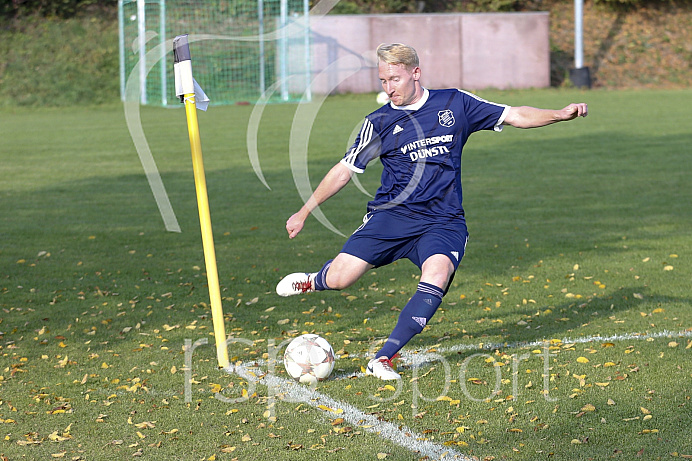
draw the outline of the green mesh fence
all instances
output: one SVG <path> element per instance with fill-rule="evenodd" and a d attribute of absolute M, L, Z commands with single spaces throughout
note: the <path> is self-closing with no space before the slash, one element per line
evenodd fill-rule
<path fill-rule="evenodd" d="M 281 102 L 310 99 L 310 45 L 308 0 L 208 0 L 202 1 L 180 0 L 119 0 L 121 96 L 123 100 L 137 98 L 142 104 L 164 106 L 176 104 L 173 69 L 172 41 L 177 35 L 188 34 L 192 60 L 193 76 L 208 95 L 212 104 L 253 103 L 258 101 Z"/>

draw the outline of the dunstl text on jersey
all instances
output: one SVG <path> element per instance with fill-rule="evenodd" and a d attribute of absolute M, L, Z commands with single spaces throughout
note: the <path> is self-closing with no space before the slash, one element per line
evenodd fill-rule
<path fill-rule="evenodd" d="M 451 143 L 453 140 L 453 134 L 448 134 L 450 135 L 436 136 L 418 140 L 401 147 L 402 154 L 408 154 L 413 162 L 427 157 L 433 157 L 443 153 L 449 153 L 449 149 L 445 146 L 435 146 L 436 144 L 443 143 Z M 433 146 L 435 147 L 425 148 L 428 146 Z"/>

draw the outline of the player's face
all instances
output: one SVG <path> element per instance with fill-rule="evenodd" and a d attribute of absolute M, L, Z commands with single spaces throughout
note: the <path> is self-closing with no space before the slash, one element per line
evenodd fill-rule
<path fill-rule="evenodd" d="M 378 65 L 379 75 L 383 89 L 387 94 L 394 105 L 399 106 L 404 106 L 409 105 L 417 101 L 421 95 L 420 86 L 418 83 L 420 76 L 420 68 L 416 67 L 410 70 L 401 64 L 389 64 L 380 60 Z"/>

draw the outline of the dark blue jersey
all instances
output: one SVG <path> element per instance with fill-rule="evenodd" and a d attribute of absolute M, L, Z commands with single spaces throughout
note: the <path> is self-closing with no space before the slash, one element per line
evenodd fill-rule
<path fill-rule="evenodd" d="M 508 106 L 488 102 L 472 94 L 455 89 L 426 90 L 421 100 L 411 106 L 399 107 L 387 104 L 367 116 L 356 141 L 341 161 L 351 169 L 359 173 L 363 172 L 369 162 L 378 157 L 383 165 L 381 184 L 374 199 L 367 205 L 369 209 L 388 209 L 413 217 L 438 221 L 463 216 L 461 176 L 461 157 L 463 147 L 471 133 L 481 130 L 501 130 Z"/>

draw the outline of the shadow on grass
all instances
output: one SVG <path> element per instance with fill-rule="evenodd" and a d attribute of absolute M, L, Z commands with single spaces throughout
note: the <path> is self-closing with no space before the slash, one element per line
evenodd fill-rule
<path fill-rule="evenodd" d="M 571 299 L 549 306 L 535 306 L 517 323 L 515 310 L 504 314 L 493 312 L 490 317 L 495 320 L 505 320 L 501 323 L 484 322 L 486 328 L 480 327 L 480 333 L 474 336 L 473 342 L 491 342 L 497 344 L 511 344 L 516 346 L 553 339 L 563 340 L 568 339 L 576 340 L 582 337 L 597 336 L 606 337 L 624 334 L 636 334 L 662 330 L 649 322 L 658 322 L 658 318 L 651 318 L 651 312 L 658 308 L 664 309 L 668 306 L 692 306 L 692 297 L 681 297 L 652 294 L 646 286 L 640 285 L 619 288 L 611 292 L 579 300 Z M 434 344 L 441 338 L 437 337 L 428 337 L 425 343 Z M 633 316 L 621 316 L 628 312 L 634 312 Z M 473 323 L 477 320 L 473 319 L 468 322 Z M 440 325 L 439 329 L 444 329 L 444 325 Z"/>
<path fill-rule="evenodd" d="M 647 143 L 657 143 L 649 137 L 633 135 L 626 140 L 636 150 L 625 148 L 616 152 L 596 152 L 580 145 L 579 138 L 562 138 L 559 142 L 575 147 L 566 152 L 551 153 L 557 140 L 532 140 L 514 155 L 484 147 L 476 148 L 464 176 L 469 224 L 472 237 L 459 279 L 470 276 L 506 277 L 533 269 L 543 259 L 557 258 L 562 254 L 612 255 L 622 252 L 621 239 L 625 235 L 645 241 L 689 228 L 690 218 L 688 211 L 686 155 L 676 147 L 692 144 L 692 135 L 666 137 L 667 163 L 658 156 L 647 157 Z M 77 298 L 78 292 L 88 295 L 75 306 L 64 304 L 64 318 L 79 316 L 94 301 L 88 294 L 119 291 L 124 299 L 142 298 L 164 285 L 186 306 L 207 298 L 203 271 L 193 272 L 192 266 L 204 267 L 192 172 L 170 172 L 162 175 L 183 233 L 166 233 L 144 175 L 116 175 L 100 174 L 69 183 L 60 182 L 26 191 L 5 192 L 0 207 L 3 219 L 0 229 L 1 305 L 6 308 L 27 305 L 40 307 Z M 228 306 L 238 322 L 248 325 L 274 322 L 274 316 L 263 320 L 258 311 L 280 303 L 285 317 L 300 312 L 306 307 L 297 300 L 278 299 L 272 289 L 282 275 L 299 270 L 315 270 L 337 253 L 344 241 L 311 218 L 299 239 L 287 240 L 284 228 L 285 221 L 301 204 L 287 166 L 269 169 L 264 174 L 273 190 L 266 190 L 248 166 L 206 172 L 221 284 L 235 304 L 241 291 L 245 297 L 262 296 L 255 310 Z M 570 321 L 546 321 L 540 329 L 491 326 L 480 334 L 526 341 L 572 333 L 594 316 L 630 309 L 642 303 L 631 298 L 632 292 L 645 293 L 646 287 L 629 287 L 579 303 L 565 301 L 554 307 L 555 317 L 564 309 Z M 368 199 L 352 188 L 323 206 L 325 213 L 345 234 L 358 225 Z M 328 302 L 353 310 L 338 327 L 339 332 L 359 328 L 370 303 L 351 309 L 341 296 L 331 296 Z M 404 274 L 418 274 L 414 266 L 403 264 L 392 272 L 404 281 Z M 396 295 L 394 302 L 402 306 L 415 288 L 414 279 L 405 282 L 412 292 Z M 400 282 L 390 283 L 375 275 L 383 289 L 400 290 Z M 611 141 L 605 133 L 588 142 L 592 148 Z M 535 152 L 546 151 L 547 160 L 539 164 L 532 160 Z M 671 297 L 660 301 L 689 304 L 691 299 Z M 352 288 L 354 292 L 371 284 L 369 277 Z M 284 332 L 273 323 L 266 334 Z M 653 221 L 666 225 L 659 229 L 649 229 Z M 504 315 L 501 311 L 488 314 L 495 319 Z M 40 319 L 45 314 L 37 312 L 28 316 Z M 314 170 L 314 184 L 322 174 Z M 319 293 L 311 303 L 320 303 Z"/>

